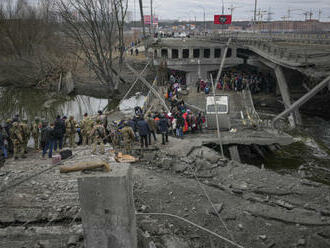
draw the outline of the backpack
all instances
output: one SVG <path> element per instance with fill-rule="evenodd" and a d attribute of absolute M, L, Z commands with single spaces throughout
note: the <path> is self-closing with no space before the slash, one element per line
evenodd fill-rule
<path fill-rule="evenodd" d="M 64 159 L 66 159 L 72 156 L 72 151 L 70 150 L 64 150 L 60 152 L 61 157 L 62 161 Z"/>
<path fill-rule="evenodd" d="M 105 135 L 104 130 L 102 127 L 97 127 L 96 131 L 97 131 L 98 136 L 101 136 L 99 137 L 104 138 Z"/>

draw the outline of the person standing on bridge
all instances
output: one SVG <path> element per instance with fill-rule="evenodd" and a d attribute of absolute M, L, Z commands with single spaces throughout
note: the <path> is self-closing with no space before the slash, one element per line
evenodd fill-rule
<path fill-rule="evenodd" d="M 140 138 L 141 144 L 141 148 L 148 148 L 148 136 L 150 132 L 150 129 L 148 123 L 144 120 L 142 116 L 140 116 L 138 120 L 136 125 Z"/>
<path fill-rule="evenodd" d="M 196 82 L 197 93 L 201 92 L 200 91 L 201 82 L 201 78 L 198 78 Z"/>
<path fill-rule="evenodd" d="M 165 141 L 167 144 L 168 140 L 168 130 L 169 124 L 168 120 L 163 113 L 160 117 L 160 120 L 158 125 L 159 127 L 160 132 L 162 135 L 162 144 L 165 145 Z"/>

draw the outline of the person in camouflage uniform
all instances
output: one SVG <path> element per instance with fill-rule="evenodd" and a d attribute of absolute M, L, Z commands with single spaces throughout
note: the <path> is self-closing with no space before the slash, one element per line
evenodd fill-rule
<path fill-rule="evenodd" d="M 92 140 L 90 136 L 91 132 L 93 128 L 94 123 L 92 119 L 90 117 L 89 118 L 87 112 L 86 114 L 85 112 L 84 117 L 81 123 L 81 128 L 82 140 L 83 138 L 82 144 L 83 146 L 90 145 L 91 145 L 92 141 Z"/>
<path fill-rule="evenodd" d="M 121 130 L 121 131 L 123 138 L 125 148 L 125 152 L 129 154 L 131 153 L 131 151 L 132 143 L 133 143 L 135 139 L 135 135 L 133 129 L 127 124 L 129 123 L 125 121 L 124 123 L 124 127 Z"/>
<path fill-rule="evenodd" d="M 97 120 L 96 123 L 96 124 L 93 128 L 90 135 L 93 139 L 92 152 L 92 154 L 96 154 L 97 146 L 98 145 L 100 145 L 100 153 L 103 154 L 105 153 L 104 143 L 103 141 L 105 137 L 105 129 L 103 125 L 101 120 Z"/>
<path fill-rule="evenodd" d="M 75 137 L 77 124 L 73 116 L 70 116 L 68 121 L 67 119 L 65 123 L 66 129 L 66 134 L 69 140 L 69 145 L 72 149 L 73 148 L 76 146 L 75 143 Z"/>
<path fill-rule="evenodd" d="M 115 122 L 113 122 L 111 126 L 110 133 L 111 141 L 113 148 L 119 147 L 120 145 L 120 136 L 121 134 L 119 130 L 118 129 L 118 124 Z"/>
<path fill-rule="evenodd" d="M 10 130 L 10 137 L 13 143 L 13 155 L 14 159 L 18 159 L 18 155 L 21 155 L 22 158 L 25 158 L 23 147 L 24 142 L 20 126 L 18 122 L 14 122 Z"/>
<path fill-rule="evenodd" d="M 23 151 L 25 155 L 27 152 L 27 145 L 31 135 L 30 130 L 30 129 L 27 123 L 27 119 L 25 117 L 20 124 L 21 131 L 23 140 Z"/>
<path fill-rule="evenodd" d="M 31 131 L 34 142 L 34 146 L 35 150 L 39 150 L 40 148 L 39 143 L 40 145 L 39 141 L 40 131 L 39 132 L 40 124 L 40 119 L 37 117 L 35 117 L 35 121 L 33 123 L 31 127 Z"/>

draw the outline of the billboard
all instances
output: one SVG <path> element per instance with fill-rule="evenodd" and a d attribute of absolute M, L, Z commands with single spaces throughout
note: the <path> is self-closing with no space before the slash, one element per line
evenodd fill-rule
<path fill-rule="evenodd" d="M 144 18 L 144 24 L 149 25 L 151 24 L 151 16 L 149 15 L 145 15 Z"/>
<path fill-rule="evenodd" d="M 151 23 L 151 16 L 149 15 L 144 15 L 144 24 L 146 25 L 150 25 Z M 153 16 L 153 23 L 154 25 L 158 25 L 158 18 L 157 16 Z"/>
<path fill-rule="evenodd" d="M 232 20 L 232 16 L 230 15 L 214 15 L 214 24 L 231 24 Z"/>

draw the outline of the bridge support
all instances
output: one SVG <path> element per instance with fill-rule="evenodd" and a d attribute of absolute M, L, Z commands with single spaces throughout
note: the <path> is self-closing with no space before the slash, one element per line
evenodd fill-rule
<path fill-rule="evenodd" d="M 294 103 L 291 106 L 276 117 L 273 120 L 273 126 L 275 126 L 275 123 L 281 118 L 291 113 L 307 102 L 310 99 L 314 96 L 330 83 L 330 76 L 329 76 L 326 78 L 320 83 L 302 97 Z"/>
<path fill-rule="evenodd" d="M 282 66 L 276 65 L 274 69 L 277 79 L 278 86 L 280 91 L 285 108 L 286 109 L 290 108 L 291 104 L 290 95 L 288 85 L 285 76 L 281 67 Z M 301 125 L 301 117 L 298 109 L 297 109 L 292 113 L 290 114 L 288 118 L 289 120 L 290 126 L 294 128 L 297 125 Z"/>
<path fill-rule="evenodd" d="M 186 84 L 189 85 L 193 86 L 194 88 L 196 81 L 197 81 L 199 77 L 204 80 L 206 80 L 208 75 L 207 76 L 207 71 L 199 70 L 198 72 L 194 71 L 190 71 L 186 72 Z"/>

